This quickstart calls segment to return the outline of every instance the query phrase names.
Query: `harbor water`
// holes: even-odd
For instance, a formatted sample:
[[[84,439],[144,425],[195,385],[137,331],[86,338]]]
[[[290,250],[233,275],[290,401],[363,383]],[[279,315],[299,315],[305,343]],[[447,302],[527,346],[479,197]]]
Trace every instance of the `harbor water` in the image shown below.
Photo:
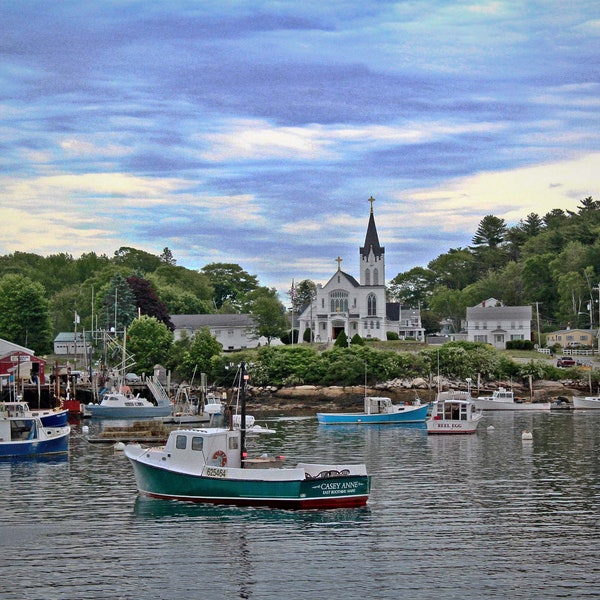
[[[424,426],[320,426],[314,416],[278,416],[256,421],[277,431],[254,442],[256,451],[286,456],[286,465],[301,461],[366,463],[373,477],[371,498],[366,509],[301,511],[209,506],[140,498],[125,456],[108,445],[88,443],[81,433],[81,423],[73,426],[69,457],[0,462],[0,540],[2,551],[1,600],[104,599],[363,599],[597,598],[600,594],[600,411],[542,412],[487,413],[476,434],[464,436],[428,436]],[[532,442],[520,439],[524,428],[534,433]],[[103,425],[91,422],[92,432]]]

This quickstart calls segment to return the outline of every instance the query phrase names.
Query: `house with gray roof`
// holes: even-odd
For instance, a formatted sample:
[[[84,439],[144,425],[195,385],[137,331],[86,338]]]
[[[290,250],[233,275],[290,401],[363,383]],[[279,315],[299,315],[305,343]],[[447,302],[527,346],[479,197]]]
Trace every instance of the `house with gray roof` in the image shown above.
[[[171,320],[174,326],[174,338],[176,342],[186,335],[192,337],[195,333],[203,328],[208,328],[210,332],[222,346],[224,351],[237,351],[248,348],[255,348],[263,345],[267,345],[268,341],[266,337],[257,337],[255,331],[255,323],[253,317],[247,314],[204,314],[188,315],[171,315]],[[271,345],[281,344],[280,340],[272,340]]]
[[[505,306],[494,298],[490,298],[473,307],[468,307],[466,311],[466,321],[467,341],[488,343],[499,349],[506,349],[506,341],[517,340],[531,340],[532,306]]]

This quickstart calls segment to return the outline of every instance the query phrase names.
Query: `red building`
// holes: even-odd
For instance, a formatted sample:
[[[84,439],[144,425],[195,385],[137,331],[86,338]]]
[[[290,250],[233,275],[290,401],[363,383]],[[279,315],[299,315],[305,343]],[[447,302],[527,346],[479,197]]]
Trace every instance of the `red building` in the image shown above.
[[[1,385],[6,385],[12,377],[13,381],[37,382],[38,378],[42,386],[45,382],[45,367],[46,361],[24,350],[14,350],[0,356],[0,375]]]

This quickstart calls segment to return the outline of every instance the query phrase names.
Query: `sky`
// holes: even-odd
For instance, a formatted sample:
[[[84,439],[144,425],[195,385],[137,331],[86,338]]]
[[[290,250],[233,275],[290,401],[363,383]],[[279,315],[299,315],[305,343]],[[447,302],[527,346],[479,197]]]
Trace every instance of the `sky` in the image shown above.
[[[344,272],[359,277],[359,249],[365,238],[371,195],[380,242],[386,249],[386,279],[427,263],[450,249],[469,246],[479,223],[487,214],[503,218],[510,227],[534,213],[542,216],[553,209],[576,210],[583,198],[600,199],[600,5],[597,0],[477,1],[419,0],[396,2],[381,0],[344,1],[128,0],[63,0],[56,2],[0,0],[0,256],[22,251],[42,255],[95,253],[110,256],[123,245],[159,255],[169,247],[178,265],[197,270],[212,262],[237,263],[265,286],[277,288],[284,300],[293,279],[325,283],[336,272],[338,255]]]

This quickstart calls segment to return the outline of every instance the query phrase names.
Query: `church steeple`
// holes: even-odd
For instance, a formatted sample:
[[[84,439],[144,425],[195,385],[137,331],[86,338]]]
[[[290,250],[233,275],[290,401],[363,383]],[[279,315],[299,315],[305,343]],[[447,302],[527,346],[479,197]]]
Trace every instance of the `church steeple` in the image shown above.
[[[364,245],[359,251],[360,255],[360,281],[361,285],[385,285],[385,259],[384,261],[385,248],[380,245],[374,217],[373,204],[375,200],[372,196],[367,200],[371,203],[369,219]]]

